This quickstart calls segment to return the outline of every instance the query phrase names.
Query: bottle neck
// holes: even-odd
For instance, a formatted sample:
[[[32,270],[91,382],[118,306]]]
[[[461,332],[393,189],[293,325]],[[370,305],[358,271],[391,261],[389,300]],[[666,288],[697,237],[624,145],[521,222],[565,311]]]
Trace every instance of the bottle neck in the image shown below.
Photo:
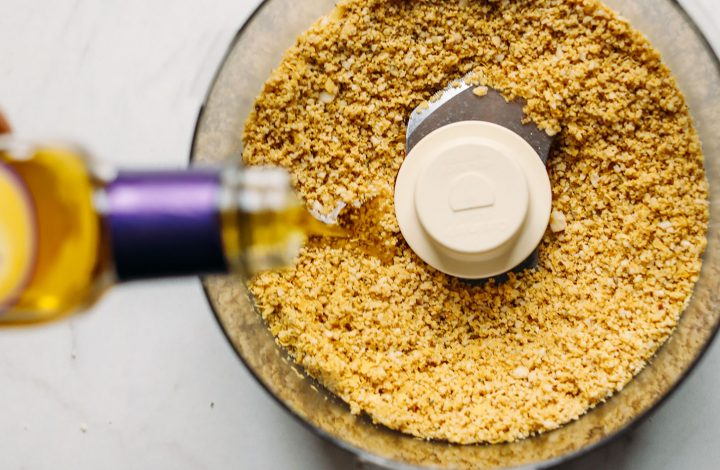
[[[223,228],[220,207],[222,190],[221,173],[216,170],[185,170],[179,171],[121,172],[99,192],[98,198],[112,253],[117,280],[121,282],[140,279],[189,275],[225,273],[229,267],[222,239]]]
[[[345,232],[337,226],[330,226],[318,221],[308,212],[292,190],[289,175],[282,169],[263,167],[246,168],[232,166],[221,170],[197,169],[177,171],[121,172],[98,192],[96,204],[101,216],[115,270],[116,280],[120,282],[149,278],[217,274],[232,272],[251,275],[259,271],[291,265],[309,235],[346,236]]]

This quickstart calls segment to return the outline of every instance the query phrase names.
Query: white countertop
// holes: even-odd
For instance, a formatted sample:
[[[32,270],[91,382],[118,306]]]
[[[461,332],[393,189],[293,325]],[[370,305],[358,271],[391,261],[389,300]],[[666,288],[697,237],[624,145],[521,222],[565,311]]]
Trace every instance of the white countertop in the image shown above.
[[[353,469],[353,459],[312,435],[285,412],[257,385],[234,355],[209,310],[197,279],[124,286],[113,290],[92,312],[41,328],[0,330],[0,469],[257,469]],[[60,137],[82,143],[97,157],[125,165],[186,166],[197,110],[231,37],[260,0],[41,0],[2,0],[0,19],[0,102],[22,137]],[[669,469],[715,469],[720,461],[720,346],[716,343],[690,378],[652,418],[622,440],[562,468]],[[713,0],[683,0],[685,4],[720,51],[720,11]]]

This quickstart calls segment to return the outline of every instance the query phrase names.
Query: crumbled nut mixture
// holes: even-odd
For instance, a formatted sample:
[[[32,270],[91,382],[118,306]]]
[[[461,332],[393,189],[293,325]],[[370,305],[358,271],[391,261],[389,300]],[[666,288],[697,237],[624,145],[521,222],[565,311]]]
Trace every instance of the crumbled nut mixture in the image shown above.
[[[477,96],[482,97],[487,95],[488,91],[489,90],[487,86],[478,86],[473,89],[473,93]]]
[[[347,0],[303,34],[268,81],[246,126],[244,158],[248,164],[278,164],[290,169],[307,204],[327,214],[344,202],[340,222],[353,233],[349,239],[312,239],[293,269],[259,275],[251,285],[257,304],[276,338],[306,370],[347,402],[354,413],[366,412],[374,421],[415,436],[463,443],[511,441],[557,427],[576,418],[624,386],[670,335],[690,295],[700,269],[708,216],[707,189],[700,146],[683,98],[671,74],[647,40],[597,0],[464,0],[449,1]],[[528,118],[559,139],[548,164],[553,188],[554,229],[547,231],[539,249],[538,269],[510,275],[507,283],[472,286],[438,272],[423,263],[404,242],[394,215],[392,186],[405,154],[405,126],[411,110],[451,82],[474,70],[484,85],[502,90],[508,98],[525,98]]]
[[[552,232],[559,232],[564,230],[567,226],[567,221],[565,215],[561,212],[557,210],[553,210],[550,215],[549,226]]]

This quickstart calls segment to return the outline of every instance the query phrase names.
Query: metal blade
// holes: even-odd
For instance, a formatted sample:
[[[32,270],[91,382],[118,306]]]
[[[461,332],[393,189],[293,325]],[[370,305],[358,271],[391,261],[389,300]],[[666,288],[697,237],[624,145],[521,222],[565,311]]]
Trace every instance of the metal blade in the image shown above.
[[[523,108],[525,103],[522,99],[509,102],[496,90],[489,88],[486,96],[478,96],[473,93],[475,87],[468,78],[464,78],[454,82],[437,94],[424,105],[419,106],[412,112],[407,126],[406,141],[406,152],[410,151],[420,140],[435,130],[451,123],[472,120],[491,122],[507,128],[515,132],[522,137],[535,149],[542,161],[546,163],[554,138],[538,128],[534,123],[523,124]]]

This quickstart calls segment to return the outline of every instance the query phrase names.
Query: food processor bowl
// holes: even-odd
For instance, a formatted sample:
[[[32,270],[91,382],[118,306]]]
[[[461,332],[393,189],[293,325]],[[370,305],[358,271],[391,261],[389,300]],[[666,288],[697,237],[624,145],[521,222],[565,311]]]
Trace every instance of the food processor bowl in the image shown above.
[[[697,362],[715,335],[720,318],[720,137],[717,124],[720,120],[720,64],[701,33],[677,3],[671,0],[606,0],[606,4],[617,11],[650,39],[674,74],[685,96],[703,144],[707,176],[710,183],[710,224],[703,268],[692,298],[674,333],[646,367],[621,391],[577,420],[552,431],[512,443],[489,445],[454,445],[442,442],[420,440],[372,423],[366,416],[350,414],[349,407],[304,372],[275,341],[256,309],[243,278],[210,278],[203,280],[207,296],[224,331],[242,361],[269,393],[291,413],[312,430],[333,443],[354,453],[362,460],[392,468],[544,468],[574,457],[606,442],[636,423],[656,407],[675,389]],[[191,157],[198,163],[237,160],[241,154],[243,126],[264,83],[295,39],[319,17],[331,11],[336,0],[266,0],[240,30],[232,43],[199,114]]]

